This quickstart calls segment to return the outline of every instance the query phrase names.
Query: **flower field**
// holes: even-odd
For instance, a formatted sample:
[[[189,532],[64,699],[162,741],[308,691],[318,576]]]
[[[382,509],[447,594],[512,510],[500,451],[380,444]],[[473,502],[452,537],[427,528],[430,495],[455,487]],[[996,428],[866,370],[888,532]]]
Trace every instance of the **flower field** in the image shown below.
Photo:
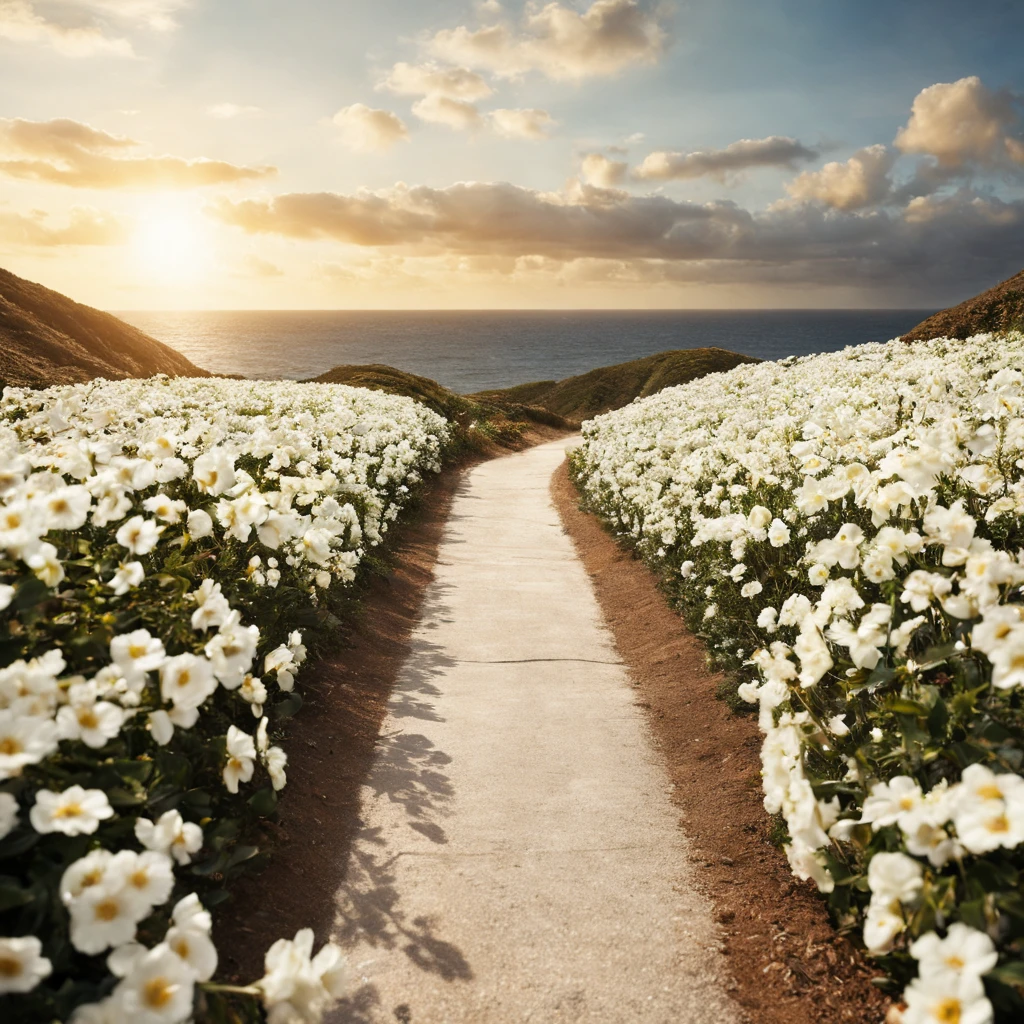
[[[71,1021],[77,1024],[176,1024],[194,1015],[209,1021],[315,1022],[345,988],[341,952],[329,944],[314,955],[310,930],[276,942],[266,954],[266,976],[242,987],[218,984],[209,910],[227,897],[231,878],[260,855],[251,841],[260,818],[272,814],[287,775],[282,725],[302,704],[295,677],[307,655],[304,640],[336,627],[352,582],[425,473],[438,470],[448,433],[445,419],[409,399],[336,385],[157,378],[5,392],[0,405],[0,1012],[3,1021]]]
[[[888,975],[906,1024],[1010,1022],[1024,1014],[1024,845],[1024,518],[1024,335],[868,345],[834,354],[737,367],[664,392],[588,422],[570,468],[586,503],[661,575],[669,595],[746,701],[759,706],[765,808],[785,822],[787,855],[796,876],[816,881],[841,929],[855,932]]]

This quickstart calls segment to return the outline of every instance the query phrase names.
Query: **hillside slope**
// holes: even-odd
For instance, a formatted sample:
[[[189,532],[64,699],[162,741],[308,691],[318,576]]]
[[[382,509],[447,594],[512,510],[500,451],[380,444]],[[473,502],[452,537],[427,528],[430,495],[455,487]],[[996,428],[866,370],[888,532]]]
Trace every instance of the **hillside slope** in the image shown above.
[[[726,371],[742,363],[759,362],[754,358],[716,348],[700,348],[688,350],[670,350],[647,357],[597,369],[558,381],[542,381],[503,389],[482,392],[472,397],[482,400],[519,402],[541,407],[570,420],[581,421],[598,414],[623,407],[635,399],[649,396],[668,387],[685,383],[710,373]]]
[[[989,290],[955,306],[940,311],[922,322],[901,337],[903,341],[919,341],[943,337],[965,339],[979,333],[1003,332],[1024,327],[1024,270]]]
[[[575,424],[545,409],[516,401],[491,400],[458,394],[428,378],[405,372],[383,364],[353,364],[337,366],[308,382],[342,384],[411,397],[444,416],[454,424],[459,442],[469,449],[478,450],[492,443],[504,448],[518,447],[526,433],[545,428],[560,430],[574,429]]]
[[[112,379],[147,377],[159,373],[175,376],[208,376],[207,372],[196,366],[181,354],[108,313],[78,303],[61,294],[0,269],[0,384],[35,387],[84,381],[97,377]]]

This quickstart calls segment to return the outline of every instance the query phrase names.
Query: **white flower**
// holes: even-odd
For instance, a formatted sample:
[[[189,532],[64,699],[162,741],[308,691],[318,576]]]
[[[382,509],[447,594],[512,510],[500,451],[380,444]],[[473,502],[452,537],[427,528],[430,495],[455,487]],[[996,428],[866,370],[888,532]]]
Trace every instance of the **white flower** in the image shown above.
[[[763,589],[762,584],[757,580],[746,583],[741,589],[741,596],[745,598],[751,598],[761,593]]]
[[[110,642],[110,651],[112,660],[128,679],[137,679],[146,673],[160,668],[166,657],[163,642],[154,637],[145,629],[138,629],[130,633],[116,636]]]
[[[287,755],[283,749],[273,745],[265,753],[264,762],[270,776],[274,790],[282,790],[286,784],[286,778],[285,767],[287,763]]]
[[[980,977],[988,973],[998,964],[998,954],[994,944],[988,935],[960,922],[950,924],[945,938],[941,938],[934,931],[926,933],[914,941],[909,948],[910,955],[919,961],[919,977],[928,978],[947,972],[970,974]]]
[[[145,818],[137,818],[134,827],[136,837],[146,849],[162,853],[169,853],[177,863],[183,865],[189,863],[193,855],[201,849],[203,842],[203,833],[200,825],[190,822],[185,822],[178,810],[170,810],[163,813],[156,822]]]
[[[106,871],[114,855],[108,850],[101,848],[91,851],[71,864],[63,873],[60,885],[61,900],[67,905],[78,899],[86,889],[101,884],[106,876]]]
[[[197,590],[191,594],[197,606],[191,617],[191,625],[194,630],[202,631],[221,626],[226,622],[231,612],[230,606],[221,589],[221,585],[212,579],[205,579]]]
[[[201,492],[216,496],[224,493],[235,485],[236,479],[233,456],[222,449],[212,449],[197,458],[193,465],[193,479]]]
[[[221,626],[218,632],[206,645],[204,650],[211,663],[213,671],[220,683],[227,689],[238,689],[252,665],[259,639],[259,628],[253,625],[244,628],[240,622],[240,612],[232,611]]]
[[[117,852],[107,868],[107,877],[116,876],[123,879],[123,885],[143,902],[151,906],[160,906],[168,900],[174,885],[173,866],[170,857],[166,853],[147,850],[141,853],[128,850]]]
[[[932,976],[915,978],[904,992],[903,997],[907,1004],[901,1018],[902,1024],[991,1024],[993,1017],[993,1009],[985,994],[981,981],[974,974],[943,972]]]
[[[210,937],[212,922],[209,912],[203,908],[195,893],[185,897],[176,904],[172,916],[173,923],[166,933],[165,942],[170,949],[189,966],[198,981],[208,981],[216,970],[218,959],[217,951]]]
[[[42,955],[42,942],[32,935],[23,937],[0,937],[0,995],[30,992],[45,978],[52,974],[52,965],[50,960]]]
[[[184,653],[167,659],[160,668],[160,680],[161,694],[164,699],[173,702],[178,708],[197,708],[217,689],[217,682],[210,662],[206,659],[190,653]]]
[[[15,593],[15,588],[7,584],[0,584],[0,611],[5,610],[12,603]]]
[[[118,735],[124,720],[124,711],[119,707],[106,701],[97,701],[93,703],[64,706],[58,710],[56,721],[63,739],[80,740],[90,747],[96,749],[102,748],[111,739]]]
[[[72,945],[81,952],[94,955],[132,941],[135,937],[137,925],[151,911],[151,906],[117,879],[109,880],[105,874],[103,881],[87,887],[69,905],[71,921],[70,934]]]
[[[131,554],[138,555],[145,555],[152,551],[157,545],[160,535],[164,528],[159,526],[151,520],[147,520],[140,516],[133,516],[118,529],[116,536],[117,543],[128,549]]]
[[[228,791],[234,794],[238,792],[239,782],[247,782],[252,778],[256,753],[252,736],[232,725],[228,729],[226,740],[227,760],[222,772],[223,780]]]
[[[265,957],[265,976],[256,984],[263,992],[263,1000],[271,1024],[316,1024],[327,1007],[345,992],[347,977],[343,956],[338,948],[332,944],[325,944],[315,958],[311,958],[313,935],[312,929],[302,929],[293,940],[280,939],[271,946]]]
[[[57,556],[57,550],[52,544],[46,543],[37,544],[29,553],[24,554],[25,564],[32,570],[35,576],[51,588],[55,588],[65,577],[65,572]]]
[[[205,511],[201,509],[195,509],[190,511],[187,517],[187,530],[190,536],[194,539],[201,539],[212,535],[213,531],[213,521],[211,516]]]
[[[890,780],[874,784],[863,805],[861,821],[871,823],[874,830],[896,823],[902,823],[923,806],[924,794],[916,781],[908,776],[897,776]]]
[[[168,947],[167,943],[161,943],[137,960],[131,972],[116,987],[114,997],[125,1020],[138,1024],[180,1024],[191,1017],[193,1008],[195,973],[191,966]]]
[[[868,867],[868,885],[873,895],[884,901],[897,900],[905,904],[912,904],[920,893],[923,883],[923,872],[920,863],[903,854],[880,852],[873,856]]]
[[[122,562],[117,571],[107,585],[117,596],[121,596],[139,585],[145,577],[144,567],[139,561]]]
[[[768,539],[771,546],[777,548],[782,547],[789,543],[791,537],[791,533],[789,528],[783,520],[777,518],[772,521],[768,531]]]
[[[39,833],[60,832],[70,836],[93,833],[98,829],[100,821],[110,818],[114,813],[105,792],[97,789],[87,790],[75,784],[58,794],[44,789],[37,792],[34,805],[30,811],[29,818],[32,827]]]
[[[26,765],[38,763],[57,749],[59,736],[58,726],[47,717],[28,715],[16,715],[9,709],[0,709],[0,780],[18,776]]]
[[[688,579],[693,574],[695,563],[691,560],[687,560],[682,563],[680,567],[680,574],[683,579]]]

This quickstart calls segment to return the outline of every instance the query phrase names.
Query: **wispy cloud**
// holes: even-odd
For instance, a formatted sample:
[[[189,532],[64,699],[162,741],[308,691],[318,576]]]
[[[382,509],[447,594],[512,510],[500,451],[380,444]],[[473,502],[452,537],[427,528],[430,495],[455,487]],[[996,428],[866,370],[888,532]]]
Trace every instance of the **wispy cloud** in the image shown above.
[[[0,210],[0,241],[11,245],[39,248],[47,248],[69,246],[102,246],[122,244],[129,239],[129,231],[126,225],[112,214],[90,208],[76,207],[71,212],[67,223],[60,226],[50,225],[48,215],[40,211],[24,214]]]
[[[596,0],[582,12],[563,2],[550,2],[541,6],[529,4],[519,24],[504,19],[475,29],[463,25],[439,31],[430,38],[426,46],[432,55],[451,64],[486,70],[500,77],[513,77],[533,70],[560,81],[616,74],[629,66],[655,63],[665,50],[669,36],[660,9],[636,0]],[[488,13],[501,13],[495,4]]]
[[[545,110],[533,108],[519,109],[499,108],[488,113],[488,121],[492,129],[497,135],[507,138],[538,141],[548,138],[556,123],[555,119]]]
[[[729,175],[755,168],[768,167],[795,169],[798,163],[816,160],[820,155],[818,151],[805,145],[793,138],[782,136],[770,136],[765,138],[739,140],[721,149],[700,150],[687,153],[671,151],[656,151],[648,154],[634,173],[637,179],[662,181],[694,179],[709,176],[723,181]]]
[[[137,156],[130,153],[140,145],[132,139],[116,136],[68,118],[41,122],[18,119],[0,119],[0,175],[81,188],[103,189],[192,188],[268,178],[277,172],[274,167],[245,167],[218,160],[181,158],[176,156]]]
[[[0,37],[21,43],[38,43],[47,45],[63,55],[77,57],[107,54],[129,57],[134,53],[132,43],[124,34],[135,29],[166,32],[178,27],[174,15],[192,4],[189,0],[51,0],[0,0]]]

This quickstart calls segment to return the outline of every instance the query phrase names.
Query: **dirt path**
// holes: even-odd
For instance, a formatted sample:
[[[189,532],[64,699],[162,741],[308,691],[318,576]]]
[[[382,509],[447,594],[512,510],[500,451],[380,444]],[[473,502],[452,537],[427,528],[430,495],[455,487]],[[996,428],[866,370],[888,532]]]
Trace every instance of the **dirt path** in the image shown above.
[[[405,1024],[507,1024],[511,1021],[664,1024],[737,1021],[709,902],[695,888],[667,779],[579,558],[559,522],[547,486],[566,444],[560,441],[479,465],[467,474],[455,498],[436,567],[378,744],[377,758],[362,796],[361,823],[336,900],[336,934],[349,951],[359,990],[332,1019],[338,1022],[401,1022]]]

